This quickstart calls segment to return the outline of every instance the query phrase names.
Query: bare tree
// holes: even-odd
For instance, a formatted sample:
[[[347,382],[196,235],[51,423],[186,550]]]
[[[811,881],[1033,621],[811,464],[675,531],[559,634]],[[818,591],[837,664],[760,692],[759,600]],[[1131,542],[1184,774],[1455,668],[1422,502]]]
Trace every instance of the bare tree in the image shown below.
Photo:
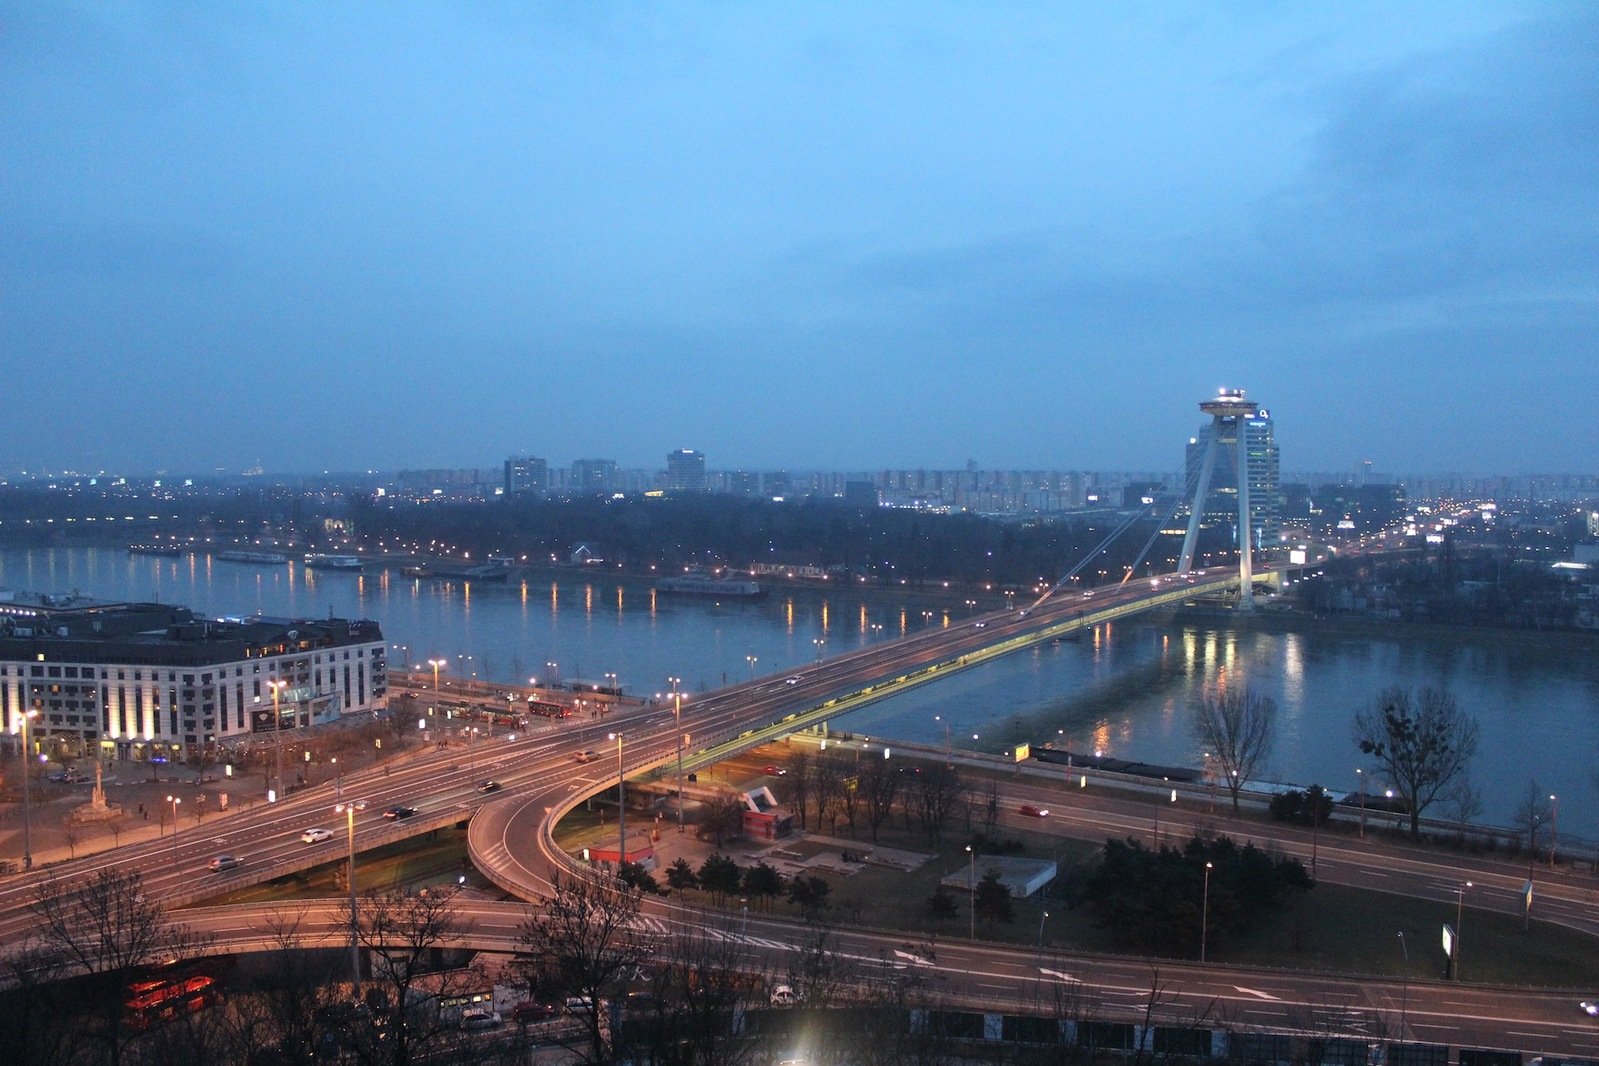
[[[756,1057],[759,1045],[735,1033],[735,1019],[742,1011],[761,1004],[762,975],[753,968],[745,944],[714,927],[726,917],[703,914],[671,943],[654,990],[659,1000],[660,1017],[655,1032],[658,1061],[690,1061],[701,1066],[740,1066]],[[688,1052],[687,1058],[677,1058],[672,1052]]]
[[[21,950],[7,953],[0,964],[0,979],[8,988],[5,998],[7,1022],[0,1029],[0,1062],[30,1063],[34,1066],[64,1066],[81,1060],[83,1039],[82,1026],[77,1023],[68,985],[62,979],[66,973],[65,961],[58,952],[35,943],[22,946]]]
[[[1520,833],[1525,835],[1528,856],[1529,874],[1539,849],[1539,840],[1545,825],[1551,821],[1552,806],[1550,796],[1534,778],[1529,784],[1525,796],[1513,812],[1513,825]]]
[[[921,772],[914,777],[914,783],[906,801],[908,815],[913,812],[916,821],[934,844],[939,843],[951,817],[966,799],[967,788],[957,769],[945,764],[936,763],[923,766]]]
[[[844,786],[842,770],[836,759],[822,754],[814,760],[810,793],[814,796],[819,829],[823,822],[827,823],[829,833],[836,833],[837,820],[841,811],[841,802]]]
[[[360,1061],[405,1066],[426,1057],[455,1032],[437,1010],[438,999],[463,991],[469,982],[462,974],[433,978],[437,953],[454,945],[472,926],[456,916],[453,890],[445,889],[416,895],[376,894],[359,899],[357,909],[357,939],[371,961],[371,983],[363,1008],[347,1022],[346,1031],[352,1040],[351,1050]]]
[[[121,1063],[131,1033],[126,1023],[126,990],[130,981],[146,967],[172,962],[203,950],[204,943],[184,926],[170,924],[160,902],[146,897],[139,873],[104,868],[90,878],[69,884],[52,878],[41,885],[30,908],[37,919],[35,934],[40,950],[59,961],[64,974],[84,974],[99,1025],[94,1033],[113,1066]]]
[[[808,828],[808,803],[811,790],[813,760],[809,751],[805,748],[796,746],[788,758],[789,779],[794,809],[798,816],[801,831]]]
[[[1240,793],[1271,751],[1275,737],[1276,705],[1272,699],[1252,693],[1247,689],[1229,689],[1205,695],[1194,708],[1193,733],[1217,761],[1217,765],[1231,794],[1234,813],[1240,810]]]
[[[1394,687],[1383,690],[1368,706],[1356,712],[1352,733],[1361,752],[1372,756],[1408,809],[1411,836],[1419,839],[1421,815],[1432,803],[1466,778],[1478,741],[1477,721],[1459,709],[1452,694],[1434,687],[1423,687],[1415,691]]]
[[[892,765],[889,759],[869,759],[858,777],[858,785],[872,841],[877,842],[880,828],[889,816],[898,797],[901,777],[899,767]]]
[[[592,1008],[577,1015],[584,1024],[590,1062],[601,1063],[611,1059],[610,1032],[602,1012],[602,999],[622,987],[628,978],[654,957],[656,944],[634,933],[641,904],[641,893],[611,879],[568,877],[556,871],[551,875],[552,893],[535,909],[530,909],[519,930],[519,939],[533,962],[527,977],[529,985],[544,992],[585,997]]]

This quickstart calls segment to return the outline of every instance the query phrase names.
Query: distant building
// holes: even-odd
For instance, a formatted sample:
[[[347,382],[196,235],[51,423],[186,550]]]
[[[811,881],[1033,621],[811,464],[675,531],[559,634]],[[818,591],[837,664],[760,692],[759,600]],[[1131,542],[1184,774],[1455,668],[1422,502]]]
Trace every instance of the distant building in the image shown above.
[[[525,494],[542,494],[548,491],[549,483],[549,472],[546,460],[538,457],[514,456],[505,459],[503,490],[506,496]]]
[[[666,488],[668,492],[677,494],[690,493],[703,493],[707,491],[707,480],[704,454],[690,449],[679,449],[667,454]]]
[[[879,507],[880,503],[880,496],[876,485],[870,481],[853,480],[845,483],[843,498],[845,503],[851,506],[866,509]]]
[[[1276,545],[1280,535],[1283,502],[1278,445],[1275,440],[1273,422],[1268,410],[1260,409],[1257,415],[1226,422],[1216,421],[1202,425],[1196,435],[1189,440],[1186,453],[1186,482],[1190,490],[1198,484],[1206,450],[1212,434],[1220,434],[1216,441],[1217,449],[1206,500],[1202,507],[1201,527],[1225,527],[1233,530],[1233,540],[1237,544],[1238,486],[1236,449],[1241,431],[1247,451],[1246,463],[1254,541],[1258,547],[1269,548]]]
[[[569,491],[575,495],[607,494],[617,490],[618,482],[617,464],[614,460],[602,459],[579,459],[572,463],[570,479],[568,485]]]
[[[21,716],[31,707],[30,740],[35,752],[136,761],[189,759],[216,744],[261,733],[382,708],[387,694],[385,641],[377,622],[367,620],[203,619],[178,606],[95,601],[87,598],[0,593],[0,719],[12,743],[20,742]],[[272,681],[284,682],[274,708]]]

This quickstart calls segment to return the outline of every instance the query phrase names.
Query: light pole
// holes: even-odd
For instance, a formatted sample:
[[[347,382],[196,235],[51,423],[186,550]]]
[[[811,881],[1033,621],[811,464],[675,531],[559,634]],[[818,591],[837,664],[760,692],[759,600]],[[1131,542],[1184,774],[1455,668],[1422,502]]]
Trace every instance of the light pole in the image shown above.
[[[943,725],[945,740],[944,751],[947,769],[952,768],[951,745],[951,725],[939,715],[934,715],[935,722],[939,722]]]
[[[609,684],[612,706],[613,710],[619,708],[620,702],[620,689],[618,675],[614,672],[607,672],[604,676]]]
[[[276,772],[273,792],[271,798],[274,803],[280,801],[283,795],[282,736],[280,695],[287,682],[279,679],[274,679],[267,682],[272,692],[274,715],[274,731]]]
[[[617,746],[618,786],[618,809],[619,851],[618,870],[620,871],[621,864],[626,862],[625,807],[625,778],[623,768],[623,735],[620,731],[609,735],[610,739],[615,739]]]
[[[552,687],[559,687],[559,664],[553,661],[548,661],[545,665],[549,672]]]
[[[1040,919],[1038,937],[1038,947],[1041,951],[1043,934],[1045,923],[1050,916],[1049,911],[1042,911]]]
[[[755,678],[755,667],[758,660],[757,656],[752,654],[745,657],[749,666],[750,679],[752,683]]]
[[[1366,776],[1362,768],[1357,768],[1356,771],[1359,784],[1360,801],[1359,836],[1363,840],[1365,836],[1366,820]]]
[[[30,721],[39,714],[38,710],[30,706],[20,715],[21,737],[21,756],[24,822],[24,841],[23,864],[25,870],[32,870],[31,842],[31,806],[30,793],[31,759]]]
[[[174,795],[169,794],[166,798],[171,807],[174,826],[172,844],[173,866],[177,869],[177,843],[178,821],[178,809],[181,799]]]
[[[819,665],[822,661],[826,642],[825,638],[813,638],[812,642],[816,651],[816,661]]]
[[[357,807],[356,802],[336,804],[334,813],[345,813],[347,822],[348,880],[350,916],[350,942],[353,988],[358,992],[361,980],[359,958],[358,917],[356,881],[356,862],[354,820]]]
[[[1551,814],[1552,818],[1552,827],[1551,846],[1549,863],[1552,870],[1556,866],[1556,856],[1558,844],[1558,796],[1552,793],[1549,798],[1552,806]]]
[[[436,694],[440,688],[440,670],[447,665],[447,660],[440,658],[432,658],[427,661],[433,672],[433,687]]]
[[[342,772],[338,767],[338,761],[337,756],[330,756],[330,761],[335,771],[335,794],[336,800],[342,796]]]
[[[1200,958],[1202,964],[1206,963],[1207,953],[1208,911],[1208,885],[1213,866],[1213,862],[1207,861],[1205,865],[1202,896],[1202,912]]]
[[[1402,1039],[1406,1025],[1408,1002],[1408,949],[1403,930],[1399,930],[1398,937],[1402,949],[1404,960],[1404,970],[1402,976],[1402,1002],[1401,1025],[1399,1035]]]
[[[684,739],[681,730],[681,694],[679,688],[681,679],[674,676],[667,679],[671,683],[674,709],[677,756],[677,810],[680,834],[684,832],[684,794],[683,755]]]
[[[976,904],[975,891],[975,851],[972,845],[967,845],[966,850],[969,856],[969,868],[968,883],[970,899],[969,924],[969,939],[975,940],[975,908]]]
[[[1463,897],[1464,891],[1473,887],[1473,882],[1467,881],[1457,887],[1457,921],[1455,930],[1453,958],[1454,972],[1454,978],[1457,982],[1461,979],[1459,963],[1463,945],[1463,938],[1461,932],[1461,928],[1463,917]]]

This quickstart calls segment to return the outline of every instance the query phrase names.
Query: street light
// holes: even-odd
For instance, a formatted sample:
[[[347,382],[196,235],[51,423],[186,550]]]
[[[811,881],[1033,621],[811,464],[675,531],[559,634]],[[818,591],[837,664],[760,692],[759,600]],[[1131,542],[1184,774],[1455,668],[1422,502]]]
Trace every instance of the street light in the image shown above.
[[[1202,914],[1200,960],[1203,965],[1206,961],[1207,953],[1208,913],[1208,885],[1213,866],[1213,862],[1207,861],[1205,865],[1202,898]]]
[[[353,802],[336,804],[334,813],[345,813],[347,822],[348,871],[349,906],[350,910],[350,941],[353,987],[358,992],[361,981],[359,959],[358,916],[356,882],[356,862],[354,820],[358,803]]]
[[[269,680],[267,683],[272,692],[274,715],[274,730],[276,771],[272,801],[276,802],[282,798],[283,790],[282,744],[281,739],[282,734],[280,696],[282,689],[287,686],[287,682],[282,680]]]
[[[1463,938],[1461,934],[1461,928],[1463,917],[1463,895],[1465,890],[1474,887],[1472,882],[1467,881],[1457,887],[1457,920],[1455,929],[1453,957],[1452,961],[1454,965],[1454,977],[1456,981],[1460,981],[1460,957],[1463,945]]]
[[[552,661],[548,661],[545,665],[549,672],[551,680],[551,687],[559,687],[559,667],[557,662]]]
[[[435,694],[440,690],[440,670],[448,665],[447,660],[440,658],[433,658],[426,661],[432,669]]]
[[[1549,863],[1552,870],[1556,865],[1556,856],[1558,844],[1558,796],[1552,793],[1549,797],[1552,807],[1552,827],[1551,846]]]
[[[178,807],[181,802],[179,797],[169,794],[166,798],[171,805],[174,828],[172,842],[173,867],[177,869],[177,843],[178,821]]]
[[[826,642],[825,638],[813,638],[812,642],[816,650],[816,662],[819,663],[823,660],[824,649]]]
[[[30,794],[31,746],[29,726],[31,720],[39,715],[38,709],[29,706],[20,716],[21,736],[21,755],[24,821],[24,845],[23,864],[25,870],[32,870],[31,842],[31,805]]]
[[[1050,916],[1049,911],[1042,911],[1040,919],[1038,937],[1038,946],[1041,951],[1042,941],[1045,923]]]
[[[969,914],[969,939],[975,940],[975,852],[972,845],[967,845],[966,850],[969,856],[969,868],[968,883],[971,908]]]
[[[1402,1004],[1401,1025],[1399,1035],[1402,1039],[1406,1024],[1408,1005],[1408,949],[1403,930],[1399,930],[1397,935],[1402,949],[1405,967],[1402,976]]]
[[[342,771],[339,770],[337,756],[330,756],[330,761],[335,771],[335,795],[336,799],[342,797]]]
[[[684,740],[681,730],[681,694],[679,688],[682,679],[674,676],[667,679],[671,685],[674,704],[674,711],[677,754],[677,810],[680,834],[684,832],[684,794],[683,754]]]
[[[1366,776],[1362,768],[1357,768],[1356,771],[1359,784],[1360,802],[1359,833],[1360,839],[1364,839],[1366,824]]]
[[[626,859],[625,841],[625,779],[623,769],[623,735],[620,731],[609,735],[609,739],[614,739],[617,745],[618,787],[618,808],[619,850],[618,871]]]
[[[753,682],[755,678],[755,666],[758,661],[758,657],[752,654],[745,657],[749,666],[750,680]]]

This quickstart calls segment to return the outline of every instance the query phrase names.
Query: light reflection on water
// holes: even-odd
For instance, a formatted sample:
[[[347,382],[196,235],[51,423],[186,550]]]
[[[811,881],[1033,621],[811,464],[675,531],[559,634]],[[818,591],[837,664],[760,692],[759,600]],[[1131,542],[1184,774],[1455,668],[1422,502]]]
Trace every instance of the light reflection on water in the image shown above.
[[[1542,792],[1562,795],[1561,833],[1596,837],[1591,769],[1599,755],[1599,659],[1592,643],[1561,636],[1537,642],[1488,634],[1455,640],[1407,636],[1219,629],[1216,625],[1125,622],[1099,628],[1081,640],[1047,644],[967,670],[864,708],[833,728],[941,745],[946,722],[954,744],[994,752],[1019,741],[1058,743],[1150,762],[1199,767],[1203,757],[1189,730],[1187,710],[1208,686],[1248,686],[1276,699],[1281,712],[1270,777],[1354,792],[1359,760],[1348,729],[1353,712],[1386,685],[1443,685],[1480,721],[1481,741],[1474,779],[1484,796],[1484,820],[1505,823],[1535,777]],[[218,562],[203,556],[159,558],[106,549],[0,551],[0,588],[185,604],[205,614],[375,617],[390,641],[393,669],[442,656],[497,681],[526,680],[555,663],[562,679],[598,680],[614,671],[629,692],[652,694],[678,675],[690,694],[746,678],[753,654],[762,673],[783,675],[814,662],[819,647],[828,656],[927,627],[953,625],[949,608],[854,590],[776,592],[763,603],[722,603],[657,596],[646,581],[623,581],[601,574],[541,575],[508,585],[435,581],[388,572],[355,574]]]

